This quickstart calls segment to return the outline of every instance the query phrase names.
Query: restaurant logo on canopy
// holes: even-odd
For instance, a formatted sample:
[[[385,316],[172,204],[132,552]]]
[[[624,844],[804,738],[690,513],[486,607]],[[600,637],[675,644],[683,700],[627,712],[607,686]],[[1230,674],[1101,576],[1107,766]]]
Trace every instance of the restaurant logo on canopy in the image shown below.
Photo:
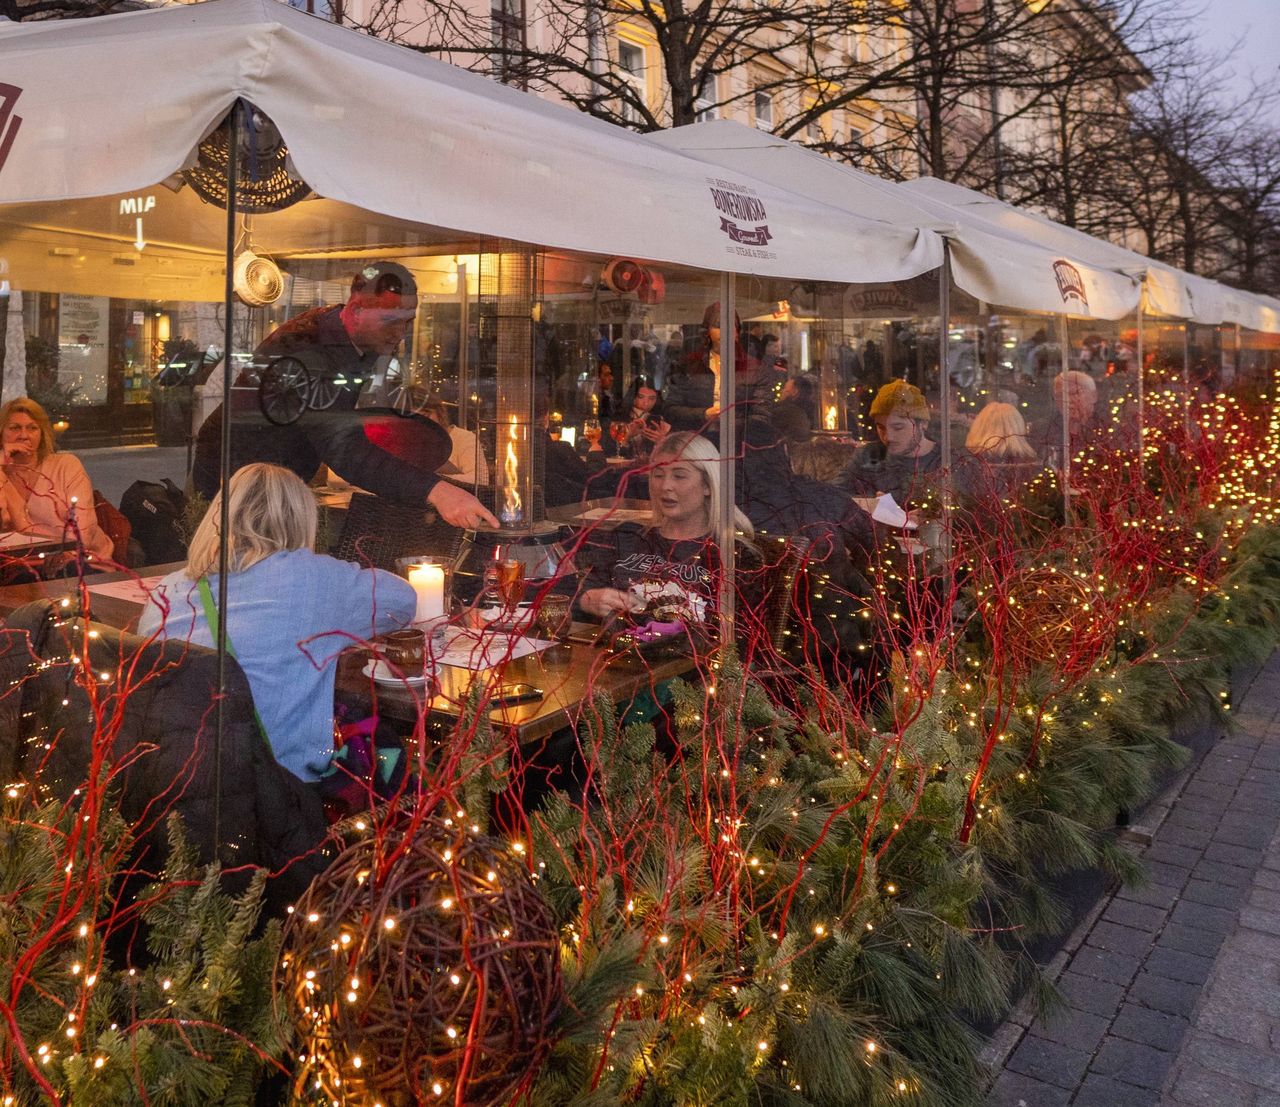
[[[1053,263],[1053,269],[1059,292],[1065,304],[1069,304],[1075,298],[1083,308],[1088,309],[1088,303],[1087,294],[1083,278],[1079,270],[1071,263],[1063,259],[1059,259]]]
[[[2,171],[6,162],[23,119],[12,113],[23,90],[11,84],[0,83],[0,171]]]
[[[728,249],[732,252],[748,256],[767,258],[777,257],[774,252],[765,249],[773,236],[766,221],[768,217],[764,204],[751,188],[717,178],[708,178],[707,182],[716,209],[720,214],[720,230],[727,235],[732,244]]]

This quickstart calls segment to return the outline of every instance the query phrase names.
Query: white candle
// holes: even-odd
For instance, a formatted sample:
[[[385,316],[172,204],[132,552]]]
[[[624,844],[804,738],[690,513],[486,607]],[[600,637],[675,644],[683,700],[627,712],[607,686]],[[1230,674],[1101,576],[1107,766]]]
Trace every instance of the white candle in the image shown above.
[[[442,565],[428,563],[412,566],[408,572],[408,580],[416,595],[417,599],[415,622],[422,622],[443,617],[445,613],[444,602],[444,569]]]

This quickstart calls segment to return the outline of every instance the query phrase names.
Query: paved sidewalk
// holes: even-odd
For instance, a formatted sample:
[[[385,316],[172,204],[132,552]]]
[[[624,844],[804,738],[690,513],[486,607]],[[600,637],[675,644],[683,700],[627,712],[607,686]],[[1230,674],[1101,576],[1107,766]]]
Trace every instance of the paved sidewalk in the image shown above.
[[[998,1076],[988,1100],[991,1107],[1280,1107],[1280,803],[1280,656],[1277,652],[1254,679],[1236,716],[1239,729],[1216,743],[1186,781],[1143,855],[1150,882],[1141,889],[1122,889],[1103,905],[1057,981],[1069,1008],[1052,1019],[1032,1021]]]

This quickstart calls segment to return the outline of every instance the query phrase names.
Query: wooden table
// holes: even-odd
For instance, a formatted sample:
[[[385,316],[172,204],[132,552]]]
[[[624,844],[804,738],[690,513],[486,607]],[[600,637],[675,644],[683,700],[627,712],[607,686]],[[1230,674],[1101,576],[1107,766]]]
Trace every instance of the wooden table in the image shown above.
[[[57,602],[67,598],[73,604],[77,603],[78,580],[74,578],[60,578],[51,580],[0,587],[0,618],[6,617],[19,607],[36,600],[51,599]],[[90,615],[93,620],[119,629],[133,630],[142,611],[142,604],[117,597],[96,595],[91,592],[89,597]],[[90,588],[98,584],[161,576],[183,567],[183,561],[126,572],[97,573],[86,576],[83,583]]]
[[[601,692],[618,705],[659,682],[688,673],[695,665],[687,655],[648,661],[633,653],[613,653],[592,643],[597,627],[575,622],[568,645],[510,660],[493,669],[473,670],[443,665],[438,672],[439,689],[436,693],[402,684],[376,682],[362,672],[369,655],[364,650],[345,651],[339,661],[336,696],[354,704],[372,703],[378,715],[404,722],[415,723],[424,712],[449,725],[459,719],[470,689],[477,679],[491,686],[501,683],[526,683],[544,692],[540,700],[497,707],[487,713],[490,724],[514,730],[517,741],[523,745],[573,723],[586,698]]]
[[[492,725],[513,729],[520,744],[541,738],[573,722],[582,703],[590,694],[603,693],[619,704],[656,683],[690,672],[694,664],[690,657],[646,661],[633,653],[613,654],[594,643],[595,625],[574,623],[569,645],[505,662],[496,668],[477,670],[442,665],[439,672],[439,690],[434,696],[406,685],[380,684],[361,673],[369,655],[363,647],[346,650],[339,656],[335,697],[361,710],[368,709],[396,721],[415,723],[424,711],[445,726],[456,723],[473,681],[528,683],[544,692],[540,700],[494,708],[487,714]],[[0,619],[29,602],[40,599],[77,601],[77,581],[71,578],[0,587]],[[92,619],[126,631],[135,628],[143,605],[120,598],[89,594]],[[182,567],[180,563],[143,568],[132,573],[96,574],[85,579],[86,585],[163,575]]]

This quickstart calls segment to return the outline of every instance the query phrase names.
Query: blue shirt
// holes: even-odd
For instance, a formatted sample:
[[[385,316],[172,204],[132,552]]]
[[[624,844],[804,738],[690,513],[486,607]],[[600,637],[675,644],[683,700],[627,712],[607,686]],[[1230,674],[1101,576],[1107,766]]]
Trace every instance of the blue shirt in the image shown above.
[[[315,780],[328,768],[333,751],[333,706],[337,656],[345,647],[408,624],[415,612],[416,594],[406,581],[384,571],[368,569],[307,550],[280,551],[228,578],[227,636],[249,683],[257,711],[278,762],[304,780]],[[196,583],[181,570],[164,577],[153,592],[139,622],[139,633],[187,641],[213,648],[214,640],[206,619]],[[212,573],[208,581],[216,605],[218,576]]]

